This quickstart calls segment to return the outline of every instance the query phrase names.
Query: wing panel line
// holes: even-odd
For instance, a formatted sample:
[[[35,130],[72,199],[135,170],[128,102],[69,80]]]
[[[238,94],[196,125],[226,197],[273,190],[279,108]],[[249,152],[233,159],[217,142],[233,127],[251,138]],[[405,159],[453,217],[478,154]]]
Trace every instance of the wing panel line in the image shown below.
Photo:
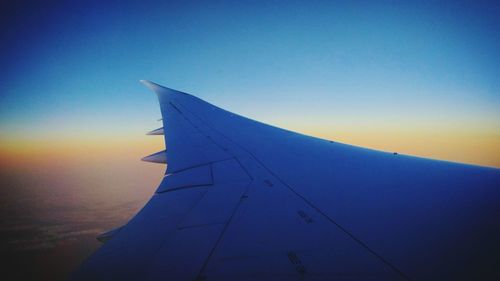
[[[285,182],[271,170],[250,151],[246,148],[239,144],[208,124],[184,106],[181,107],[188,112],[211,130],[224,138],[245,152],[250,156],[262,167],[266,170],[281,183],[308,205],[333,224],[357,243],[363,248],[376,257],[403,278],[409,281],[413,281],[410,277],[400,270],[394,265],[372,249],[365,243],[325,213],[306,198]],[[199,278],[203,276],[201,274],[204,269],[217,245],[216,245],[206,261],[200,273]],[[219,240],[215,243],[218,244],[232,219],[233,213],[231,218],[225,226]],[[194,123],[184,114],[182,115],[192,124]],[[241,200],[238,204],[238,208],[241,202]],[[242,167],[244,166],[238,161]],[[217,143],[211,138],[214,143]],[[237,208],[235,210],[236,213]]]
[[[225,224],[218,238],[206,259],[205,260],[201,268],[200,269],[196,279],[194,280],[204,280],[204,278],[203,273],[211,258],[213,254],[217,248],[225,233],[233,218],[240,206],[243,201],[247,198],[248,198],[247,193],[249,188],[253,181],[252,179],[247,185],[243,194],[235,207],[231,213],[231,215],[228,220]]]

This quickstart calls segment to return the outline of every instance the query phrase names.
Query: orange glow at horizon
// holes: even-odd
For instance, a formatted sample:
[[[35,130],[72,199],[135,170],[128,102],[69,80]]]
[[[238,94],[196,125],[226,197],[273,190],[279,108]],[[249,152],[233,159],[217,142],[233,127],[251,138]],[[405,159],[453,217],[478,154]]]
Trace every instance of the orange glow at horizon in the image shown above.
[[[295,127],[290,129],[309,135],[358,146],[416,156],[449,161],[494,167],[500,167],[500,134],[462,131],[450,132],[443,132],[428,130],[411,130],[355,128],[347,129],[330,128],[309,126],[305,127],[295,124]],[[108,136],[100,138],[81,138],[75,137],[55,139],[0,139],[0,166],[19,165],[52,165],[57,162],[63,165],[90,165],[96,163],[100,165],[113,165],[120,162],[133,161],[137,162],[142,157],[164,149],[163,137],[157,136],[112,137]]]
[[[413,131],[401,131],[393,129],[379,130],[353,130],[333,132],[329,130],[311,128],[302,130],[302,131],[307,134],[348,144],[379,150],[433,159],[500,168],[500,134],[485,133],[477,132],[451,132],[441,133],[434,131],[415,130]]]

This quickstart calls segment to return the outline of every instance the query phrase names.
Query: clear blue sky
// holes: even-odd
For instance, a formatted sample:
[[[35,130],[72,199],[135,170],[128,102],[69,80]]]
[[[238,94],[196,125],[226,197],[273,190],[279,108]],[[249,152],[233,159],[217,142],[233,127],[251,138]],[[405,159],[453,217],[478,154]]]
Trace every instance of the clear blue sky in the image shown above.
[[[455,130],[462,127],[500,137],[500,4],[493,2],[471,1],[414,1],[413,5],[402,1],[237,1],[171,2],[167,1],[49,1],[50,3],[24,3],[2,7],[0,59],[0,133],[2,137],[42,138],[66,136],[113,135],[140,134],[159,124],[154,120],[160,116],[155,98],[137,80],[146,79],[193,94],[225,108],[256,119],[307,132],[307,128],[316,128],[320,135],[336,136],[345,128],[420,128],[437,126],[437,130]]]

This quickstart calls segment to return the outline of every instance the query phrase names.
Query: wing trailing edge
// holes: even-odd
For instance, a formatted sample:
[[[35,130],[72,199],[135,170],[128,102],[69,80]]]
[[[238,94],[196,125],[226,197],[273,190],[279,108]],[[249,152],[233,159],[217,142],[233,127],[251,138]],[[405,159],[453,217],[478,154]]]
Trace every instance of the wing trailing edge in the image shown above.
[[[101,234],[95,238],[100,242],[103,243],[105,243],[109,241],[117,234],[118,234],[123,227],[124,226],[122,226],[113,229]]]

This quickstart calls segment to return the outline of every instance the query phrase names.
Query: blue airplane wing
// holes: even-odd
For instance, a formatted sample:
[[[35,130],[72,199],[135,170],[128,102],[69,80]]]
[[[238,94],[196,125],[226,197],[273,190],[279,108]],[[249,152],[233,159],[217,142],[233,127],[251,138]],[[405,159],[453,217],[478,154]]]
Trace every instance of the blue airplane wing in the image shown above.
[[[149,133],[165,136],[166,150],[147,156],[142,160],[168,164],[166,174],[154,195],[138,214],[122,227],[101,235],[99,239],[106,242],[71,277],[78,280],[500,280],[500,170],[496,169],[420,158],[362,148],[303,135],[271,126],[233,114],[187,94],[160,86],[148,81],[142,81],[158,95],[164,126]]]

